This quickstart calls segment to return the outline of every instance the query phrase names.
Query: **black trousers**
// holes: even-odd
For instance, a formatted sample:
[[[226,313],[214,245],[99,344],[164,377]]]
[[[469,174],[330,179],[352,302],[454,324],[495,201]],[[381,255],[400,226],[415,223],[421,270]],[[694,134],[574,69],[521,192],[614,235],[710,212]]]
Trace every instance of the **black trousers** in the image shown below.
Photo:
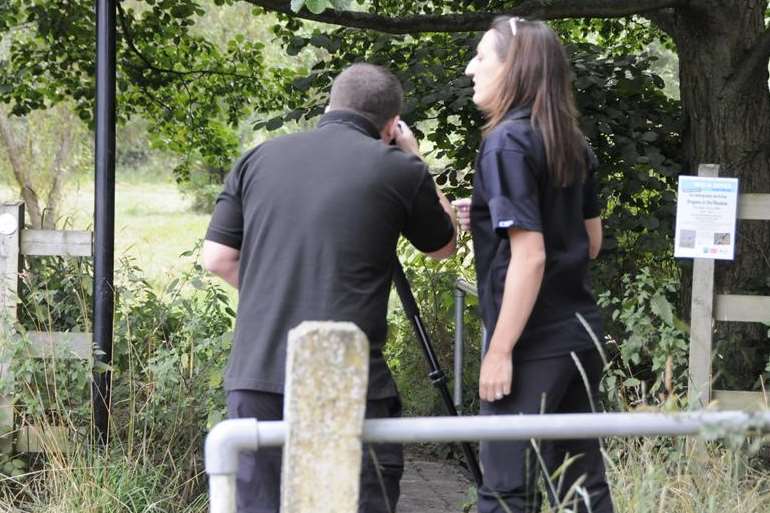
[[[547,472],[545,486],[552,506],[562,503],[576,513],[614,513],[598,440],[558,440],[536,441],[537,450],[530,441],[481,442],[480,457],[483,473],[483,483],[478,492],[478,513],[537,513],[541,511],[542,499],[538,486],[538,478],[544,475],[543,466]],[[482,403],[481,414],[493,415],[556,413],[591,413],[590,397],[598,407],[598,388],[602,373],[602,362],[598,352],[592,350],[576,353],[590,383],[587,390],[578,368],[571,355],[537,360],[517,362],[514,357],[513,380],[511,394],[500,401]]]
[[[359,505],[358,513],[395,513],[400,491],[400,481],[403,471],[403,453],[401,444],[364,444]],[[282,448],[265,448],[253,453],[240,454],[236,488],[238,513],[278,513],[280,506],[280,487],[282,456]],[[260,420],[283,420],[283,395],[249,390],[234,390],[227,393],[228,418],[256,418]],[[366,418],[401,417],[401,403],[397,397],[367,401]]]

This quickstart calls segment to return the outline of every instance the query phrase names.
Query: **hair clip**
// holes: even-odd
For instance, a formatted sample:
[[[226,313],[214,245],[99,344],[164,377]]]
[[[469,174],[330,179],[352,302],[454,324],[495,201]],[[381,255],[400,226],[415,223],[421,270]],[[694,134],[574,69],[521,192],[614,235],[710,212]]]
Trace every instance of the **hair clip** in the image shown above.
[[[517,22],[520,21],[524,21],[524,19],[519,17],[514,16],[509,19],[509,21],[513,37],[517,35]]]

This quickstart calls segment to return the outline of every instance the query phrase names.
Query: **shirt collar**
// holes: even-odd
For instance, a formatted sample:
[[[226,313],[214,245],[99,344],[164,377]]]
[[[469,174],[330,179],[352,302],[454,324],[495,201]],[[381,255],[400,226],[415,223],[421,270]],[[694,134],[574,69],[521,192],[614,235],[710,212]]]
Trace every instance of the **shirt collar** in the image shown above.
[[[505,117],[505,119],[511,120],[531,118],[532,109],[531,106],[523,106],[521,107],[514,107],[509,110]]]
[[[358,113],[347,110],[333,110],[324,114],[321,118],[318,124],[318,128],[332,124],[345,124],[365,134],[377,139],[380,139],[380,132],[370,120]]]

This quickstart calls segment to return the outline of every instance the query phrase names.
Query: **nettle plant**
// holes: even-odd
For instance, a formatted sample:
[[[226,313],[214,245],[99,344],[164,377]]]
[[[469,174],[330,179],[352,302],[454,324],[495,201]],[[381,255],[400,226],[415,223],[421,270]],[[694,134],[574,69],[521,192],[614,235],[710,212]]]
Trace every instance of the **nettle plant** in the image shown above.
[[[47,258],[27,261],[20,293],[19,318],[15,328],[21,336],[9,336],[7,349],[14,372],[11,380],[6,378],[0,384],[4,393],[12,394],[17,412],[17,422],[24,424],[48,423],[69,425],[86,437],[91,419],[90,388],[92,371],[112,371],[113,436],[128,440],[150,436],[160,443],[169,444],[179,437],[188,440],[187,449],[197,443],[207,427],[221,419],[224,413],[224,396],[221,392],[223,372],[230,345],[230,332],[235,314],[230,305],[230,299],[218,281],[209,276],[197,263],[161,288],[151,286],[140,269],[127,258],[116,265],[113,363],[92,368],[87,361],[69,359],[60,351],[51,358],[33,358],[30,343],[24,335],[26,331],[89,331],[93,269],[88,259]],[[181,256],[197,257],[197,248]]]
[[[622,333],[622,340],[609,336],[609,347],[615,349],[618,358],[610,367],[603,383],[604,392],[612,402],[624,406],[648,403],[684,401],[687,382],[688,326],[676,316],[673,302],[678,293],[679,283],[677,279],[669,276],[670,272],[658,272],[644,266],[636,275],[626,274],[621,279],[621,295],[615,296],[609,291],[599,294],[598,304],[610,312],[611,320],[607,328],[608,333]]]

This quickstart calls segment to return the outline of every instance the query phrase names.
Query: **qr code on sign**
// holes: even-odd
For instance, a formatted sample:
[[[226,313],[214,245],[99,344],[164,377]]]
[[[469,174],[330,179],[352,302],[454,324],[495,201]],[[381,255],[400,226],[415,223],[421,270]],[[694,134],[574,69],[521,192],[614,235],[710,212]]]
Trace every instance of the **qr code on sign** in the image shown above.
[[[684,230],[680,230],[680,235],[679,246],[683,248],[694,248],[695,246],[696,230],[688,230],[682,229]]]

